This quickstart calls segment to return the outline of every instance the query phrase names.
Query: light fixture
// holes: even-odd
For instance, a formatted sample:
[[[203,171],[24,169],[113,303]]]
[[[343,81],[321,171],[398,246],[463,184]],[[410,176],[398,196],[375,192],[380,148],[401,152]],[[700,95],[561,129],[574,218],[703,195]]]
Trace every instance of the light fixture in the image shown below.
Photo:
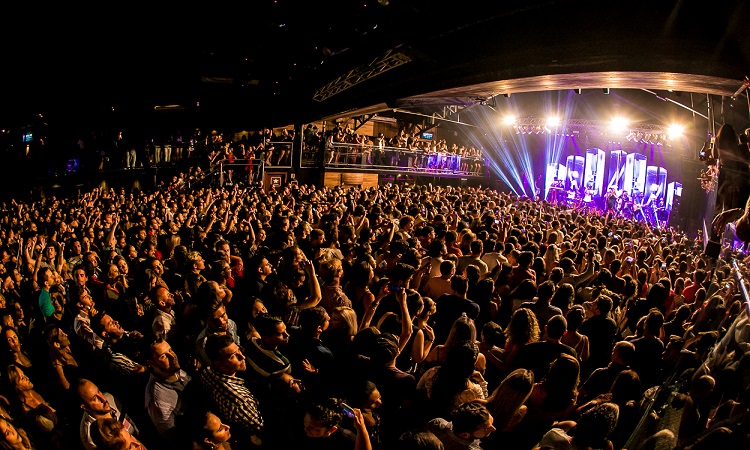
[[[582,91],[582,89],[580,88],[575,88],[574,90],[576,94],[581,95]]]
[[[605,94],[609,94],[610,93],[610,89],[608,88],[602,88],[602,92]]]
[[[516,120],[516,117],[512,115],[508,115],[503,118],[503,123],[506,125],[514,125]]]
[[[550,128],[556,127],[559,126],[560,122],[560,118],[556,116],[549,116],[546,121],[546,126]]]
[[[613,117],[610,122],[610,130],[616,133],[624,132],[624,131],[628,126],[628,120],[622,117]]]
[[[673,140],[682,136],[684,132],[684,126],[679,124],[671,124],[668,128],[668,135],[669,139]]]

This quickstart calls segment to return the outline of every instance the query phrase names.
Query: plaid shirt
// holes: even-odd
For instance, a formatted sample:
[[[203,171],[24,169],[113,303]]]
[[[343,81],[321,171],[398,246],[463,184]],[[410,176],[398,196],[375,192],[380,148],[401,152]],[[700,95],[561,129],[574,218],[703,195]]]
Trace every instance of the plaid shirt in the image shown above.
[[[201,390],[208,395],[212,404],[216,409],[220,418],[231,426],[239,428],[251,435],[259,435],[263,428],[263,420],[260,413],[258,402],[251,392],[247,389],[242,378],[222,374],[215,371],[210,367],[206,367],[200,374]]]

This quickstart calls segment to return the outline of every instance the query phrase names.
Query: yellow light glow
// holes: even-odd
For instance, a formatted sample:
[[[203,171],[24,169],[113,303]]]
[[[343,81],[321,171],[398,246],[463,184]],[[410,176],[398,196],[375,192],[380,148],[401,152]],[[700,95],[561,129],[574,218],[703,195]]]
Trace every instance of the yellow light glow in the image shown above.
[[[671,124],[668,129],[668,133],[669,139],[675,139],[683,135],[685,127],[683,125],[677,124]]]
[[[628,128],[629,124],[628,120],[622,117],[614,117],[610,122],[610,129],[615,132],[620,132],[624,131]]]

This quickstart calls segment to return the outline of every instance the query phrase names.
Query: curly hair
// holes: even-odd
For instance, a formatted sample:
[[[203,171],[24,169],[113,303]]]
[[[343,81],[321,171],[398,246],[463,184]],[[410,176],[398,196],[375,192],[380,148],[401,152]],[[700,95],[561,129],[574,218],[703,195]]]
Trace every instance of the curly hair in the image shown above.
[[[540,329],[535,315],[529,308],[519,308],[512,315],[510,322],[506,328],[505,332],[507,339],[507,343],[516,344],[523,344],[535,342],[539,341]]]

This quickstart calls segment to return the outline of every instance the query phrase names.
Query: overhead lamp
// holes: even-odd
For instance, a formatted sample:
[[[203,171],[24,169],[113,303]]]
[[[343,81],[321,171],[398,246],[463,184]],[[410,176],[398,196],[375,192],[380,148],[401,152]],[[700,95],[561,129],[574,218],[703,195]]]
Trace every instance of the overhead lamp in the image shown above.
[[[624,131],[628,126],[628,120],[622,117],[613,117],[610,122],[610,127],[611,131],[619,133]]]
[[[605,94],[610,94],[610,89],[608,88],[602,88],[602,92]]]
[[[556,116],[549,116],[546,121],[546,125],[551,128],[556,127],[560,125],[560,118]]]
[[[669,139],[674,139],[678,138],[682,136],[684,132],[684,126],[679,124],[673,124],[669,126],[668,131],[668,135]]]
[[[516,120],[516,117],[512,115],[508,115],[503,118],[503,123],[506,125],[514,125]]]
[[[582,89],[580,88],[575,88],[574,90],[576,94],[581,95],[582,91]]]

